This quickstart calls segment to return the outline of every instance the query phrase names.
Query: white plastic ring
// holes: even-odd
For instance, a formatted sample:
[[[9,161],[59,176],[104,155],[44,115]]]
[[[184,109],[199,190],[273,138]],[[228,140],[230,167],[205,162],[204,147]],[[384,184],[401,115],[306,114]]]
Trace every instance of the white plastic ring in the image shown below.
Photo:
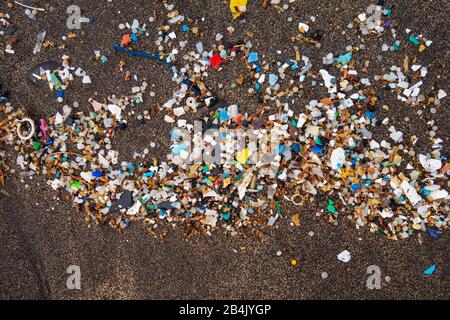
[[[32,138],[35,132],[35,125],[33,120],[29,118],[25,118],[21,120],[18,120],[19,123],[17,127],[17,133],[19,137],[23,140],[28,140]],[[28,134],[29,135],[24,136],[22,133],[22,123],[27,121],[31,129],[30,130]]]
[[[294,194],[291,198],[292,203],[293,203],[298,206],[299,204],[300,206],[303,202],[303,198],[300,194],[296,193],[298,194]],[[297,200],[300,199],[300,201]]]

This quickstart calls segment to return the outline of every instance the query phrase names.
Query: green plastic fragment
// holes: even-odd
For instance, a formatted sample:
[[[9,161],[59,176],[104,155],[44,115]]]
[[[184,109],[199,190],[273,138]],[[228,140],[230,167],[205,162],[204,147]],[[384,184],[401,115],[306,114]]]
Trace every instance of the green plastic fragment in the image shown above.
[[[318,145],[323,145],[321,139],[318,137],[315,138],[315,143]]]
[[[281,214],[281,209],[280,205],[278,201],[276,201],[277,215],[278,216],[282,215]]]
[[[230,213],[222,213],[222,218],[226,221],[228,221],[230,219],[231,215]]]
[[[419,39],[415,37],[412,35],[409,37],[409,41],[416,45],[417,47],[420,43]]]
[[[297,127],[297,121],[295,119],[291,119],[291,122],[294,127]]]
[[[334,201],[330,200],[329,200],[327,209],[328,209],[329,212],[334,213],[336,212],[336,209],[334,205]]]
[[[70,183],[70,187],[76,189],[80,188],[82,184],[81,183],[80,181],[73,181]]]
[[[156,204],[153,204],[145,206],[145,209],[148,211],[153,211],[157,209],[157,205]]]
[[[35,141],[33,143],[34,150],[36,151],[40,149],[41,144],[39,142]]]
[[[397,161],[399,162],[385,162],[381,164],[385,167],[392,166],[397,165],[395,166],[400,166],[400,165],[402,161]]]
[[[51,73],[50,75],[50,79],[51,81],[54,85],[54,89],[59,89],[61,85],[61,83],[59,79],[58,78],[55,73]]]

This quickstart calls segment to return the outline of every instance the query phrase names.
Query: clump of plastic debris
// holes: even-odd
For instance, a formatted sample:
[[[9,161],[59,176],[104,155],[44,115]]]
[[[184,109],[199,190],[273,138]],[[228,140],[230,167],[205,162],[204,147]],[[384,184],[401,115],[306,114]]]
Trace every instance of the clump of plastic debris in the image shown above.
[[[315,66],[296,46],[290,59],[273,63],[255,47],[250,36],[237,43],[225,47],[220,34],[215,35],[216,44],[208,46],[199,38],[194,51],[188,51],[185,34],[199,34],[172,5],[166,4],[167,17],[155,40],[156,53],[141,49],[140,40],[148,34],[146,24],[136,20],[118,25],[122,33],[112,45],[113,53],[124,59],[151,59],[170,69],[173,81],[180,86],[160,109],[165,112],[164,120],[174,126],[170,134],[173,144],[165,162],[152,159],[149,152],[137,153],[135,162],[121,161],[119,153],[111,148],[115,132],[124,128],[132,110],[143,103],[148,84],[144,81],[134,88],[129,96],[118,98],[112,95],[102,100],[90,99],[91,112],[85,113],[66,105],[56,114],[36,120],[35,129],[22,134],[26,114],[14,111],[10,104],[1,106],[2,115],[1,141],[17,150],[17,166],[30,175],[43,174],[49,177],[48,184],[54,190],[63,189],[72,195],[74,203],[85,212],[88,221],[108,222],[111,226],[124,229],[134,220],[142,220],[153,235],[162,224],[191,226],[192,230],[211,231],[222,228],[234,235],[240,230],[261,226],[271,227],[284,216],[283,203],[287,201],[299,207],[318,204],[318,215],[335,224],[341,216],[350,218],[358,228],[366,227],[372,232],[390,239],[404,239],[417,232],[439,232],[449,227],[448,175],[450,167],[439,136],[429,134],[432,152],[424,154],[413,153],[417,140],[389,125],[389,118],[380,119],[377,111],[384,101],[377,91],[382,88],[401,102],[413,107],[419,104],[438,109],[447,94],[441,88],[427,99],[420,92],[428,71],[416,61],[411,67],[400,57],[403,68],[393,65],[385,75],[364,76],[367,64],[357,65],[364,55],[363,45],[348,45],[346,52],[329,53],[322,59],[323,65]],[[226,104],[209,90],[204,82],[209,72],[217,72],[238,61],[246,63],[234,86],[245,86],[249,95],[259,96],[266,107],[252,114],[240,112],[237,104]],[[68,85],[78,75],[84,83],[91,83],[84,69],[71,67],[66,55],[61,65],[37,66],[30,76],[56,91],[60,102]],[[363,37],[380,36],[393,28],[390,7],[371,6],[348,26]],[[308,23],[295,21],[298,32],[291,37],[303,45],[313,45],[320,49],[321,32],[314,29],[315,16]],[[320,95],[310,97],[310,101],[297,112],[296,98],[307,88],[319,88]],[[229,1],[233,19],[247,11],[247,1]],[[223,156],[217,162],[199,161],[211,147]],[[199,132],[184,118],[187,113],[194,114],[204,125]],[[230,137],[239,130],[244,141],[257,137],[257,143],[243,146]],[[407,36],[408,41],[419,47],[432,45],[426,38]],[[387,49],[397,52],[400,36],[398,31],[391,33],[395,40]],[[181,132],[193,132],[192,147],[182,139]],[[347,263],[352,257],[348,251],[343,251],[337,258]],[[385,138],[375,139],[371,132],[375,128],[384,132]],[[299,214],[289,218],[296,227],[302,226]],[[109,59],[96,50],[95,58],[105,64]],[[278,138],[275,150],[267,143],[273,134]],[[122,73],[126,65],[124,60],[119,66]],[[125,82],[133,76],[125,71]],[[217,128],[216,133],[210,133],[206,128]],[[276,0],[265,5],[279,6]]]

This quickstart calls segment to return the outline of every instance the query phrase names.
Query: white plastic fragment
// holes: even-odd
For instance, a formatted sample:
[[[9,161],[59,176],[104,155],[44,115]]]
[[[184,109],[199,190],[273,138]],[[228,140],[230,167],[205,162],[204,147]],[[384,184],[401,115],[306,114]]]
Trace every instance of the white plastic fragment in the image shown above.
[[[337,255],[338,260],[339,260],[345,263],[349,262],[351,259],[351,255],[349,251],[347,250],[345,250],[343,251]]]
[[[140,209],[142,205],[140,201],[136,201],[133,205],[133,206],[128,209],[126,213],[128,215],[136,215],[138,214]]]
[[[59,125],[63,123],[64,119],[64,118],[58,111],[55,116],[55,125]]]
[[[413,186],[410,185],[408,181],[404,180],[403,180],[400,186],[402,189],[404,193],[413,206],[414,205],[415,205],[422,200],[422,199]]]
[[[299,22],[298,27],[298,31],[302,33],[306,33],[308,32],[310,27],[306,24],[302,22]]]
[[[272,216],[271,216],[268,221],[268,226],[273,226],[276,221],[276,217]]]
[[[108,105],[108,109],[116,118],[120,118],[122,110],[119,106],[111,104]]]
[[[83,179],[89,183],[93,179],[92,172],[81,172],[80,175]]]
[[[184,115],[185,113],[185,111],[183,107],[177,107],[179,108],[175,108],[173,109],[174,115],[178,117]]]
[[[171,117],[167,115],[165,115],[164,118],[165,121],[169,123],[174,123],[175,121],[176,120]]]
[[[427,198],[433,201],[441,199],[447,198],[449,194],[446,190],[442,189],[439,190],[431,191]]]
[[[447,94],[444,90],[440,89],[438,92],[438,99],[442,99],[446,97],[447,95]]]
[[[345,151],[343,148],[339,147],[340,148],[337,148],[332,152],[330,160],[331,160],[331,167],[336,170],[340,169],[343,165],[345,161]]]
[[[403,133],[399,131],[395,131],[395,132],[390,133],[390,137],[393,141],[397,142],[397,143],[401,141],[403,136]]]
[[[337,91],[336,78],[330,75],[327,70],[322,69],[318,71],[321,75],[325,83],[325,85],[328,89],[328,92],[331,93],[336,93]]]
[[[218,214],[217,211],[209,209],[207,209],[205,213],[205,217],[204,222],[206,225],[209,225],[213,227],[216,226],[218,218]]]
[[[99,163],[103,168],[109,168],[110,162],[104,157],[100,154],[98,155]]]
[[[437,171],[442,168],[442,164],[441,160],[429,158],[421,154],[419,156],[419,160],[423,168],[427,171],[432,173]]]
[[[374,140],[371,140],[370,143],[370,148],[373,150],[378,149],[380,148],[380,144]]]
[[[393,215],[392,211],[387,209],[388,208],[384,208],[381,212],[380,215],[384,218],[392,218],[393,216]]]
[[[306,114],[302,113],[299,116],[299,118],[297,124],[297,128],[302,128],[306,121],[307,121],[308,117]]]
[[[91,80],[91,78],[87,75],[85,75],[82,80],[83,85],[84,84],[88,84],[92,83]]]
[[[36,54],[40,52],[42,47],[42,45],[46,35],[46,31],[43,31],[37,35],[37,40],[35,46],[33,50],[33,54]]]

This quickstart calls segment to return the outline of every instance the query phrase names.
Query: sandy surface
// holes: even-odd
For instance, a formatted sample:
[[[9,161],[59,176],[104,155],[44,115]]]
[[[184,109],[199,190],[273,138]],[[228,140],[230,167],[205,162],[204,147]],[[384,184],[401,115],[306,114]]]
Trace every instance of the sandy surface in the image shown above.
[[[121,298],[156,299],[450,299],[449,266],[449,232],[436,241],[425,235],[422,245],[415,239],[394,242],[379,238],[365,229],[356,230],[354,223],[341,216],[337,227],[315,216],[317,206],[301,210],[302,228],[291,227],[289,216],[297,209],[283,202],[286,215],[273,228],[265,230],[260,240],[254,237],[245,239],[217,233],[210,237],[203,235],[184,240],[179,230],[171,230],[165,239],[156,239],[147,235],[142,224],[135,223],[121,235],[106,225],[87,227],[82,216],[71,205],[71,201],[64,192],[56,193],[47,185],[44,177],[21,181],[19,175],[10,175],[0,193],[0,298],[80,299]],[[105,64],[94,62],[94,49],[109,53],[111,46],[120,36],[119,23],[132,22],[133,18],[145,20],[156,11],[158,26],[165,11],[160,1],[77,1],[86,16],[96,18],[96,25],[84,25],[79,37],[65,42],[69,45],[65,50],[45,49],[35,57],[32,53],[37,33],[47,29],[47,38],[56,40],[66,33],[66,8],[75,1],[44,1],[55,8],[53,13],[40,14],[37,22],[30,21],[18,7],[10,11],[20,40],[15,47],[16,55],[0,56],[0,79],[12,92],[11,100],[15,106],[25,106],[32,117],[49,116],[62,108],[50,91],[41,91],[25,81],[26,72],[37,63],[51,59],[59,60],[63,54],[68,54],[75,65],[84,67],[94,82],[90,87],[74,82],[66,92],[66,103],[80,102],[82,110],[89,110],[88,97],[128,94],[132,84],[125,83],[117,71],[118,61],[124,57],[108,55],[110,61]],[[260,53],[278,60],[292,55],[291,35],[295,32],[296,24],[286,22],[290,15],[294,21],[307,20],[312,14],[318,18],[314,28],[324,31],[321,50],[302,46],[302,53],[312,58],[316,66],[327,52],[345,52],[345,47],[357,40],[341,34],[350,20],[365,10],[370,1],[297,1],[292,5],[295,9],[282,14],[272,8],[264,10],[258,1],[251,1],[245,22],[232,21],[227,6],[221,1],[174,1],[179,11],[191,19],[188,25],[196,25],[205,32],[203,43],[212,43],[215,33],[226,33],[225,28],[232,24],[237,29],[232,42],[248,31],[254,32],[254,44]],[[420,58],[420,63],[428,67],[429,75],[422,90],[429,93],[433,86],[450,92],[448,84],[449,67],[448,18],[450,11],[446,0],[432,1],[401,0],[394,3],[393,20],[401,29],[410,28],[435,42]],[[169,125],[163,121],[163,113],[144,123],[133,121],[116,137],[114,145],[124,159],[131,160],[131,151],[145,149],[150,141],[159,143],[158,157],[163,160],[167,151]],[[387,97],[391,112],[379,111],[382,115],[388,115],[398,130],[426,139],[427,121],[433,117],[441,130],[439,134],[448,150],[449,140],[449,109],[447,104],[435,115],[426,112],[422,118],[417,117],[413,108]],[[129,70],[153,84],[156,98],[147,97],[143,108],[149,108],[168,99],[175,87],[167,70],[155,62],[127,58]],[[220,72],[211,72],[207,85],[228,103],[238,103],[243,111],[257,110],[260,106],[255,99],[236,89],[219,90],[219,82],[228,88],[238,74],[245,71],[242,63],[236,62]],[[400,65],[405,54],[418,55],[415,48],[405,48],[399,53],[388,53],[380,63],[376,58],[381,52],[382,40],[371,38],[363,59],[372,61],[369,73],[381,73],[394,64]],[[380,266],[384,286],[379,290],[368,290],[366,269],[370,265]],[[80,265],[82,290],[66,289],[66,268],[71,265]],[[336,255],[345,249],[352,253],[352,260],[346,264],[338,261]],[[422,275],[423,270],[438,261],[438,270],[431,276]],[[152,52],[155,31],[144,42]],[[300,261],[295,268],[290,264],[291,258]],[[321,277],[322,271],[330,275],[325,281]],[[418,146],[429,151],[429,143]],[[305,93],[304,102],[314,98]],[[275,254],[278,250],[284,251],[280,258]],[[415,121],[404,122],[405,116]],[[196,45],[194,37],[189,45]],[[42,1],[27,1],[34,4]]]

